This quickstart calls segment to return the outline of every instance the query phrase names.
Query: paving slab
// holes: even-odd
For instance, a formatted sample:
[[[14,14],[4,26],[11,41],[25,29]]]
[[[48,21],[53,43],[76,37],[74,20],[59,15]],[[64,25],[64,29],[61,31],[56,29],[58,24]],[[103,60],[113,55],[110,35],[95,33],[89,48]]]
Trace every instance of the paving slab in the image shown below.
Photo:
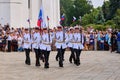
[[[31,59],[31,66],[25,65],[24,60],[25,60],[25,56],[24,52],[10,52],[12,53],[4,52],[0,52],[0,80],[120,80],[120,54],[115,53],[111,53],[108,51],[83,51],[81,55],[81,65],[79,66],[77,66],[73,64],[69,63],[69,59],[70,53],[69,51],[66,51],[65,55],[64,68],[59,68],[58,62],[55,59],[56,53],[58,52],[51,52],[50,55],[49,64],[50,62],[50,68],[48,69],[44,69],[44,64],[41,60],[41,66],[39,67],[35,67],[35,56],[34,52],[32,52],[30,53]]]

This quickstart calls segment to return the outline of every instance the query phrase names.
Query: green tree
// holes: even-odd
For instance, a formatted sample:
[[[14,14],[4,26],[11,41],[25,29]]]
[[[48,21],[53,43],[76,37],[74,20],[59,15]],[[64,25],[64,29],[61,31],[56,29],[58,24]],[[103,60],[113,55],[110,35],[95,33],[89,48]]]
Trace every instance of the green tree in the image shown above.
[[[97,14],[97,18],[96,23],[99,24],[103,24],[105,21],[103,11],[101,10],[101,6],[99,9],[100,9],[99,12],[98,16]]]
[[[109,20],[111,20],[114,16],[118,8],[119,10],[120,6],[120,0],[108,0],[110,1],[109,8],[110,11],[106,19]]]
[[[90,13],[90,11],[93,7],[89,2],[88,0],[60,0],[61,6],[61,16],[64,12],[65,16],[65,25],[70,25],[74,23],[72,21],[73,17],[74,15],[77,19],[77,24],[78,22],[79,16],[82,16],[87,13]]]
[[[97,9],[94,9],[90,12],[92,13],[86,14],[84,15],[82,19],[82,23],[84,26],[90,24],[97,24],[100,20],[98,16],[101,16],[99,12],[100,12],[100,8],[95,8]]]
[[[75,12],[74,15],[78,18],[80,17],[78,16],[82,16],[87,13],[91,13],[90,12],[93,7],[87,0],[75,0],[74,3],[75,8]]]
[[[103,14],[105,21],[107,18],[107,17],[110,12],[109,5],[110,5],[110,1],[104,1],[104,3],[102,7]]]
[[[116,24],[116,28],[120,28],[120,9],[117,9],[117,10],[113,19],[114,23]]]
[[[86,14],[89,14],[93,8],[93,7],[89,1],[87,0],[75,0],[74,3],[74,8],[75,12],[74,10],[74,15],[78,20],[81,15],[82,17]]]
[[[62,25],[64,26],[68,24],[69,15],[72,15],[70,13],[72,5],[73,5],[73,1],[71,0],[60,0],[60,7],[61,17],[64,13],[65,15],[65,19],[63,24]]]

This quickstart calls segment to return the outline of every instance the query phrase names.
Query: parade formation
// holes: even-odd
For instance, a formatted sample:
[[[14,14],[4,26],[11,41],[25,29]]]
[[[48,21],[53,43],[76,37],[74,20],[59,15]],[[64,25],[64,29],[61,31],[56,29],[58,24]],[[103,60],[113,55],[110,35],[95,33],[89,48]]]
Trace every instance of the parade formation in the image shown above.
[[[31,60],[30,53],[31,51],[35,53],[35,59],[36,57],[35,66],[41,66],[40,61],[41,59],[43,63],[44,61],[44,68],[49,68],[49,60],[50,52],[53,51],[57,51],[56,53],[55,60],[59,62],[58,63],[59,67],[64,67],[64,55],[66,50],[70,50],[71,52],[69,59],[69,62],[74,64],[77,66],[79,66],[81,64],[80,59],[81,52],[84,50],[89,51],[87,50],[95,51],[97,50],[114,52],[115,51],[118,53],[120,53],[120,43],[119,45],[120,37],[120,32],[118,31],[113,31],[110,29],[105,30],[107,31],[101,31],[95,30],[92,28],[91,27],[87,30],[86,30],[81,26],[69,27],[58,26],[54,29],[50,29],[47,27],[39,28],[41,27],[27,28],[16,28],[18,29],[11,28],[10,29],[8,25],[6,26],[1,28],[0,39],[1,40],[0,45],[0,49],[3,51],[12,52],[10,51],[15,51],[21,52],[25,51],[25,57],[26,55],[25,64],[30,65],[31,65]]]
[[[61,80],[120,80],[120,60],[119,62],[120,56],[120,0],[98,0],[100,1],[94,0],[0,0],[0,70],[0,79],[3,80]]]
[[[25,31],[23,39],[26,58],[25,63],[28,65],[32,64],[30,62],[30,53],[31,47],[33,48],[36,56],[36,62],[35,66],[40,66],[40,61],[39,61],[41,57],[45,57],[43,58],[42,58],[44,62],[44,68],[49,68],[49,57],[51,49],[51,46],[54,39],[55,43],[55,44],[57,51],[56,59],[59,63],[59,67],[63,67],[64,56],[65,50],[68,46],[69,47],[72,53],[71,52],[70,61],[72,64],[72,58],[74,63],[74,64],[78,66],[80,65],[80,56],[81,52],[84,47],[83,45],[84,41],[84,36],[83,38],[84,34],[83,36],[82,31],[77,25],[75,28],[70,27],[72,28],[68,29],[72,32],[69,34],[67,34],[65,30],[64,30],[62,26],[58,26],[57,28],[57,32],[55,33],[53,33],[49,32],[48,28],[43,28],[42,31],[43,29],[42,34],[37,26],[36,28],[35,26],[34,33],[33,35],[30,34],[28,29],[25,29]]]
[[[89,28],[86,32],[82,26],[80,26],[76,25],[78,26],[68,28],[61,26],[57,26],[56,29],[50,29],[47,27],[39,28],[41,27],[27,28],[22,28],[14,29],[7,27],[3,27],[1,30],[1,36],[0,34],[1,40],[0,46],[1,50],[10,52],[13,51],[25,51],[25,57],[26,55],[25,64],[30,65],[31,65],[30,52],[35,52],[35,56],[36,60],[35,62],[35,66],[41,66],[40,61],[41,59],[44,63],[44,68],[49,68],[49,60],[50,52],[53,51],[57,51],[55,58],[56,61],[58,61],[59,67],[64,67],[64,54],[66,50],[66,49],[71,51],[70,58],[69,56],[69,61],[70,63],[74,63],[77,66],[81,65],[80,64],[80,57],[82,50],[103,50],[101,51],[108,50],[106,51],[110,50],[111,52],[116,51],[119,53],[120,53],[119,45],[120,32],[118,31],[114,32],[110,29],[108,29],[105,31],[96,31],[92,28]]]

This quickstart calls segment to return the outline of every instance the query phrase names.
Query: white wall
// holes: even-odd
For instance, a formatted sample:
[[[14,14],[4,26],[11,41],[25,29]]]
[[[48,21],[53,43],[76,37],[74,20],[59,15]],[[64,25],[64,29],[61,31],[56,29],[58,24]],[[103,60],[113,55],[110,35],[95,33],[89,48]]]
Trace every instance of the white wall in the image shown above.
[[[55,26],[58,25],[56,26],[60,25],[60,0],[54,0],[55,4],[53,5],[55,5],[54,9],[55,8],[54,12],[55,16],[54,14],[55,19],[54,21],[55,25],[54,23]]]
[[[18,1],[18,2],[11,3],[10,6],[11,6],[10,9],[11,11],[10,12],[11,26],[12,27],[21,27],[22,26],[21,21],[22,20],[21,17],[22,19],[21,12],[21,5],[22,3]],[[15,1],[13,0],[10,2]],[[17,1],[18,0],[16,0],[16,1]]]
[[[10,0],[12,1],[8,0],[0,0],[0,2],[12,2],[10,3],[6,3],[2,4],[0,3],[0,22],[2,22],[2,24],[9,23],[11,24],[11,27],[29,27],[29,22],[28,24],[27,19],[29,19],[28,1],[29,0]],[[46,22],[47,25],[47,17],[48,15],[50,19],[49,23],[51,28],[56,27],[58,24],[59,26],[60,16],[60,9],[59,11],[60,5],[59,0],[42,0],[43,2],[44,14]],[[41,2],[41,0],[31,0],[31,7],[30,11],[31,10],[30,14],[32,15],[30,17],[31,21],[31,27],[33,27],[37,26],[38,15],[40,10]]]
[[[46,17],[49,16],[50,20],[49,20],[49,24],[50,28],[53,28],[59,25],[60,17],[60,5],[59,0],[48,0],[50,1],[46,0],[43,0],[44,14],[45,12],[45,19],[48,19]],[[45,21],[47,22],[47,20]],[[47,23],[47,24],[48,24],[48,23]]]
[[[10,23],[10,6],[9,2],[11,1],[8,0],[0,0],[0,24],[5,25],[6,23]]]
[[[31,11],[32,10],[31,16],[32,14],[31,19],[31,27],[33,27],[37,26],[37,22],[40,9],[41,1],[42,0],[32,0],[31,9],[32,7]]]
[[[28,8],[28,0],[21,0],[22,4],[21,5],[21,17],[22,15],[21,21],[22,27],[27,27],[25,28],[29,27],[29,25],[27,21],[29,18],[29,16],[28,11],[29,13]]]

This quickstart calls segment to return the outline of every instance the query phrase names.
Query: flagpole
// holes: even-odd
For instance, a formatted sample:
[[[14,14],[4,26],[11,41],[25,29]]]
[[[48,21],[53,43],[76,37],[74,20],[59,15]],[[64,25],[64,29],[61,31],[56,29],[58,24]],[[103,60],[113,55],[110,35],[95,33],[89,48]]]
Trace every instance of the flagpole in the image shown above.
[[[39,27],[40,27],[40,35],[42,35],[42,27],[41,29],[42,25],[42,22],[44,21],[41,21],[41,23]],[[39,6],[42,6],[42,0],[41,1],[41,5]]]
[[[28,18],[29,24],[29,28],[30,40],[32,38],[31,33],[31,0],[28,0],[28,14],[29,20]],[[31,46],[31,51],[32,49],[32,44]]]
[[[42,35],[42,29],[41,28],[42,20],[39,27],[40,27],[40,35]]]
[[[65,26],[63,24],[63,42],[65,42]]]
[[[49,17],[47,16],[48,28],[48,33],[49,43],[50,41],[50,33],[49,22]]]
[[[28,15],[29,19],[29,27],[30,39],[31,37],[31,25],[30,16],[31,18],[30,11],[30,7],[31,3],[30,0],[28,0],[28,10],[29,14],[28,12],[29,17]]]
[[[62,25],[64,20],[65,20],[64,17],[64,13],[61,18],[61,22],[63,22],[61,24],[63,28],[62,32],[63,30],[63,43],[65,40],[65,32],[64,25]]]

